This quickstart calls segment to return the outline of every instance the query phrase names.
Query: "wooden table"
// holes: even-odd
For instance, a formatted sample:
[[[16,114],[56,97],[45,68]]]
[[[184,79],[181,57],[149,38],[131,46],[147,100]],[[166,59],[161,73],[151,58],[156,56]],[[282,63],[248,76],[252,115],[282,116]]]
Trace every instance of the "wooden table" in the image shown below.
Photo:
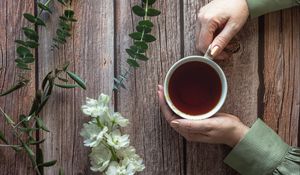
[[[64,90],[56,89],[54,93],[42,114],[43,118],[52,133],[38,133],[39,138],[47,138],[46,142],[40,147],[44,150],[46,160],[58,159],[56,167],[45,170],[48,175],[57,174],[60,165],[64,168],[67,175],[72,174],[81,175],[92,174],[89,168],[88,154],[89,150],[83,146],[83,140],[79,135],[83,123],[89,119],[80,112],[80,107],[84,102],[86,96],[95,98],[102,92],[112,95],[112,78],[127,66],[125,49],[132,43],[127,34],[133,31],[138,18],[131,13],[131,7],[141,1],[137,0],[75,0],[73,4],[78,21],[73,30],[74,35],[63,48],[53,53],[49,52],[49,47],[57,25],[56,20],[61,12],[61,8],[57,3],[55,12],[47,21],[47,27],[39,30],[41,45],[37,51],[38,61],[30,75],[32,80],[29,86],[10,95],[0,98],[0,106],[15,118],[22,112],[27,112],[35,91],[45,74],[57,64],[61,64],[68,60],[72,61],[71,69],[87,80],[88,86],[87,91],[77,90]],[[141,64],[141,68],[133,71],[126,85],[128,90],[123,90],[113,96],[113,106],[130,120],[131,124],[126,130],[130,135],[131,141],[144,160],[147,169],[141,174],[166,175],[229,175],[237,173],[223,163],[223,159],[229,151],[228,147],[216,145],[189,143],[170,128],[163,118],[159,108],[156,90],[157,84],[162,83],[168,68],[179,59],[185,56],[196,54],[195,45],[195,31],[197,27],[197,11],[209,1],[205,0],[158,0],[155,6],[162,10],[162,14],[153,20],[155,24],[154,33],[158,40],[151,45],[148,55],[152,59],[145,63]],[[222,110],[239,116],[243,122],[250,126],[259,116],[270,126],[289,144],[296,146],[300,144],[299,128],[300,74],[300,8],[293,8],[274,13],[249,21],[237,37],[241,45],[241,50],[228,60],[219,63],[225,71],[228,79],[229,91],[227,100]],[[14,61],[16,57],[14,40],[25,37],[20,34],[21,27],[28,23],[21,17],[23,12],[34,12],[34,0],[0,0],[0,67],[4,66],[5,70],[0,73],[0,91],[6,89],[15,81],[17,72]],[[17,155],[10,149],[0,148],[0,174],[7,175],[15,175],[34,174],[29,160],[25,154]],[[5,132],[9,140],[16,141],[10,134],[7,126],[1,117],[0,122],[0,130]]]

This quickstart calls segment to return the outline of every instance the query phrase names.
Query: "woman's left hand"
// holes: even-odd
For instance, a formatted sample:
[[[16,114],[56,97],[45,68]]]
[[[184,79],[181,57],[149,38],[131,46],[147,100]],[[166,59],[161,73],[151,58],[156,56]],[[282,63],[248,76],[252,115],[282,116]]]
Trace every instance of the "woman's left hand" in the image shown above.
[[[229,114],[223,113],[216,113],[213,117],[203,120],[198,120],[194,121],[180,118],[174,113],[172,111],[167,104],[164,97],[163,87],[159,85],[158,90],[159,101],[162,113],[164,114],[165,118],[172,128],[174,128],[178,133],[184,137],[189,141],[210,143],[219,144],[225,144],[229,146],[234,147],[245,135],[248,132],[249,128],[241,122],[239,118],[235,116]]]

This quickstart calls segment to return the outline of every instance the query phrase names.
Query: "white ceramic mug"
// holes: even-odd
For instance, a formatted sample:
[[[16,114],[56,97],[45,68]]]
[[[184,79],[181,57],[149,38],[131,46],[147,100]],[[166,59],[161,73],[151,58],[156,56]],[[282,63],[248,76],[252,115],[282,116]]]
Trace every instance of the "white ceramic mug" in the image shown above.
[[[223,104],[224,104],[227,94],[227,88],[228,90],[226,77],[223,71],[218,64],[213,61],[211,56],[210,53],[210,49],[208,49],[208,50],[204,56],[189,56],[182,59],[176,62],[169,70],[166,76],[164,83],[164,94],[166,101],[168,105],[172,110],[174,112],[179,116],[186,119],[195,120],[200,120],[208,118],[212,116],[219,111]],[[175,106],[172,102],[170,98],[168,89],[169,81],[175,70],[182,65],[188,62],[192,62],[193,61],[197,61],[205,63],[214,69],[217,73],[221,81],[221,87],[222,85],[221,92],[221,96],[218,102],[215,106],[215,107],[206,113],[199,115],[190,115],[185,113],[181,111],[177,108]]]

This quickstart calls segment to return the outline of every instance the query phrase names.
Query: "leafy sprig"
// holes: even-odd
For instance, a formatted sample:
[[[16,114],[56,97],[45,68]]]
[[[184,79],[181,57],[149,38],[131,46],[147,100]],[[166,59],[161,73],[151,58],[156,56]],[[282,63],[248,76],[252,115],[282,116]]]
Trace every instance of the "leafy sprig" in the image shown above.
[[[0,106],[0,112],[8,125],[10,125],[13,131],[13,135],[18,139],[19,143],[18,145],[11,145],[0,130],[0,139],[4,144],[0,144],[0,147],[10,147],[16,151],[25,151],[29,157],[36,172],[39,175],[43,174],[43,168],[52,166],[56,164],[56,160],[44,162],[42,151],[38,146],[36,152],[29,147],[32,145],[38,145],[44,142],[46,139],[35,140],[34,134],[42,130],[48,132],[50,132],[43,121],[40,115],[39,115],[52,93],[54,87],[63,88],[72,88],[79,87],[86,89],[85,82],[76,74],[68,70],[69,62],[51,71],[46,75],[42,82],[41,89],[36,92],[30,111],[27,115],[23,114],[19,115],[19,119],[18,122],[14,122],[10,116],[4,112]],[[33,49],[37,49],[39,37],[38,33],[32,27],[24,27],[23,30],[26,40],[15,40],[18,45],[16,50],[19,58],[15,60],[17,67],[23,70],[31,70],[28,64],[34,63],[35,59],[33,55]],[[39,12],[36,16],[28,13],[24,13],[23,16],[36,27],[41,26],[45,26],[45,22],[40,17],[43,11],[51,14],[52,12],[48,4],[53,0],[46,0],[48,1],[44,4],[40,2],[37,3]],[[0,97],[8,94],[27,85],[30,80],[24,77],[22,71],[19,75],[19,81],[9,89],[0,94]],[[74,13],[70,6],[71,1],[67,0],[56,0],[65,6],[68,6],[68,10],[64,10],[64,16],[73,22],[77,20],[74,17]],[[65,25],[61,18],[65,18],[60,16],[59,26],[58,31],[67,29],[63,28],[60,27]],[[70,31],[71,29],[71,22],[68,26],[68,31],[67,36],[71,35]],[[68,77],[76,83],[69,83],[69,80],[63,77]],[[64,174],[62,169],[59,170],[59,175],[63,175]],[[53,45],[57,44],[54,40]]]
[[[128,35],[133,39],[133,45],[130,46],[130,48],[126,49],[126,51],[129,57],[126,62],[129,64],[129,69],[128,69],[123,73],[122,73],[115,78],[114,79],[114,90],[117,91],[120,87],[125,88],[124,81],[127,79],[130,72],[132,68],[136,68],[140,67],[138,60],[139,61],[146,61],[150,59],[146,56],[146,52],[149,47],[148,44],[155,41],[156,40],[155,36],[154,36],[150,34],[154,25],[150,20],[149,17],[152,17],[160,15],[160,11],[152,7],[152,5],[157,1],[155,0],[143,0],[142,2],[142,6],[138,5],[133,6],[132,9],[133,13],[143,18],[143,19],[139,21],[136,27],[136,31]]]
[[[63,15],[59,16],[59,20],[58,27],[56,31],[56,35],[53,39],[52,49],[56,48],[59,49],[59,45],[62,44],[62,45],[66,43],[67,42],[67,38],[72,36],[71,35],[72,23],[76,22],[77,21],[74,17],[74,11],[70,8],[71,2],[71,0],[69,4],[65,1],[60,0],[59,2],[64,6],[68,8],[66,10],[65,8]]]

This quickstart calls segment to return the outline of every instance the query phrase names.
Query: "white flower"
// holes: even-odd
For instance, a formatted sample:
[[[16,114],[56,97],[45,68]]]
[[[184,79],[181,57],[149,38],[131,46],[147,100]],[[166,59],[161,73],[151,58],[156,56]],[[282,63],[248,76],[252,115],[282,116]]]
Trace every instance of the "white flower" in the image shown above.
[[[130,143],[129,136],[130,135],[121,135],[121,134],[120,130],[114,130],[112,133],[108,134],[106,134],[107,142],[109,145],[118,150],[121,148],[123,148],[129,146],[129,141]]]
[[[104,135],[108,130],[109,129],[105,126],[103,129],[98,126],[94,123],[92,122],[88,122],[90,123],[86,123],[83,125],[84,127],[81,132],[80,135],[84,137],[84,145],[90,147],[94,147],[98,145],[102,140]]]
[[[128,119],[124,118],[120,113],[116,112],[114,114],[109,116],[111,123],[116,124],[122,127],[123,127],[127,126],[129,122]]]
[[[110,162],[112,154],[111,154],[110,150],[105,147],[104,145],[100,144],[96,147],[92,148],[92,151],[89,156],[91,161],[91,166],[92,164],[91,170],[95,172],[99,171],[102,172],[106,169]]]
[[[129,147],[117,151],[117,155],[123,159],[121,163],[122,163],[122,165],[127,167],[127,171],[135,173],[136,171],[140,172],[141,170],[142,172],[145,167],[142,160],[139,155],[137,155],[135,150],[134,147],[130,146]]]
[[[98,99],[98,100],[93,99],[89,98],[86,99],[86,104],[81,107],[82,110],[84,114],[88,115],[92,117],[97,117],[101,116],[107,112],[109,111],[108,104],[110,99],[109,96],[105,95],[106,94],[101,94]]]
[[[107,175],[119,175],[119,165],[116,161],[112,161],[109,165],[109,166],[106,172],[104,173]]]

